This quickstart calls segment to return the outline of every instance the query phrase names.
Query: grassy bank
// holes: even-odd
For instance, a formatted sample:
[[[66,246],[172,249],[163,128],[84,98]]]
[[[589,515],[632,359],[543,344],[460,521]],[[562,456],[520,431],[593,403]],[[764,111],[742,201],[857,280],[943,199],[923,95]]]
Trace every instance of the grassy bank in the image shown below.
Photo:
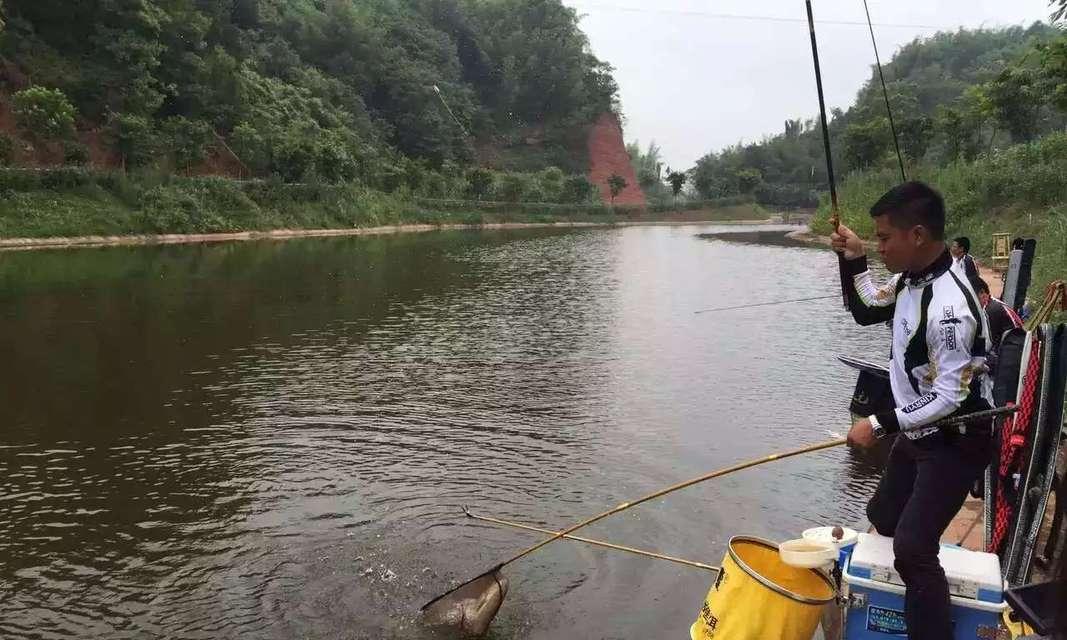
[[[1038,297],[1051,280],[1067,278],[1067,134],[1060,133],[1047,136],[1033,143],[1014,146],[980,158],[973,162],[958,162],[945,166],[918,165],[909,171],[909,177],[927,182],[941,191],[945,198],[948,216],[947,231],[950,237],[964,235],[971,239],[973,253],[987,265],[992,251],[992,233],[1009,233],[1013,237],[1033,237],[1039,240],[1030,297]],[[862,236],[872,238],[873,225],[867,210],[885,191],[900,180],[892,170],[851,174],[840,187],[841,213],[843,222]],[[812,223],[813,232],[829,234],[828,205],[824,202]]]
[[[1,169],[0,174],[0,237],[38,238],[101,235],[221,233],[281,229],[340,229],[405,224],[481,224],[501,222],[607,222],[631,220],[670,219],[676,212],[590,205],[473,202],[417,199],[375,191],[359,185],[288,184],[277,181],[237,181],[220,178],[194,178],[145,174],[133,178],[117,172],[99,172],[80,169],[59,169],[44,171]],[[708,220],[763,220],[768,214],[754,204],[731,201],[700,203],[699,216]]]

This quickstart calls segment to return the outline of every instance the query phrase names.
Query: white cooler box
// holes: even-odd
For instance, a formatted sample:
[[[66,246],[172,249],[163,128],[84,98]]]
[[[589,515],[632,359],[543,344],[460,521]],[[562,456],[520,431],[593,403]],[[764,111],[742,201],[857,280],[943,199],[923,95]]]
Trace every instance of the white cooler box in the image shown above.
[[[878,535],[861,533],[843,573],[850,599],[845,628],[845,640],[883,640],[890,637],[905,637],[907,632],[904,614],[904,586],[894,567],[893,539]],[[995,640],[1001,615],[1007,606],[1003,599],[1003,585],[998,557],[994,554],[975,552],[952,546],[943,545],[938,557],[948,579],[954,629],[953,640]]]

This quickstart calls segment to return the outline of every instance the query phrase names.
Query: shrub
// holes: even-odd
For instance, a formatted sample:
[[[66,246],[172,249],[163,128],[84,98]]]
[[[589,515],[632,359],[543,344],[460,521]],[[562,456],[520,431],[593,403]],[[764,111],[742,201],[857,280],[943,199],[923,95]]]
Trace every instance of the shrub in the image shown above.
[[[482,168],[474,168],[466,172],[466,190],[468,195],[476,200],[482,200],[490,191],[494,182],[494,176],[490,170]]]
[[[527,190],[527,186],[523,178],[520,174],[506,174],[500,179],[499,186],[499,192],[502,200],[506,202],[516,203],[522,201],[524,195]]]
[[[205,206],[203,189],[184,189],[176,185],[161,185],[146,191],[142,194],[139,204],[139,215],[145,229],[158,233],[181,233],[214,232],[228,230],[227,226],[216,212]]]
[[[13,97],[14,111],[18,127],[34,140],[56,140],[73,136],[76,110],[61,90],[41,87],[31,87],[17,93]]]
[[[7,166],[11,164],[14,158],[14,153],[16,145],[16,141],[10,136],[6,134],[0,133],[0,166]]]
[[[544,195],[545,200],[551,202],[558,202],[562,194],[565,176],[562,170],[557,167],[549,167],[538,173],[538,180],[541,191]]]
[[[73,140],[68,140],[63,142],[64,163],[70,165],[85,165],[89,164],[90,158],[89,148],[83,143]]]
[[[596,192],[596,187],[584,176],[576,175],[568,178],[564,181],[561,193],[561,201],[568,203],[573,203],[577,204],[590,202]]]

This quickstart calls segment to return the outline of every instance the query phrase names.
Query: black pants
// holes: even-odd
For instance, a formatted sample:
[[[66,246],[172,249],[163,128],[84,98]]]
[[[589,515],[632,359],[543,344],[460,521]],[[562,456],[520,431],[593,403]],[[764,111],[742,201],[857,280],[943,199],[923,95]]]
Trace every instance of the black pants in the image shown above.
[[[892,448],[884,475],[867,508],[868,518],[880,535],[894,537],[895,567],[906,587],[905,614],[910,640],[946,640],[952,637],[949,596],[946,578],[938,559],[940,537],[963,504],[969,489],[990,461],[991,440],[988,435],[965,435],[936,433],[914,441],[899,435]]]

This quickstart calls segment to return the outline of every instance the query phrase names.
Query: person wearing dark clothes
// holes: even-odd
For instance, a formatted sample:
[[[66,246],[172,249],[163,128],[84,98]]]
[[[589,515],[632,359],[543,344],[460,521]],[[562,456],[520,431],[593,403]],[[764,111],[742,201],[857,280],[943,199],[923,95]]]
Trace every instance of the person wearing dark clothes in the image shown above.
[[[892,322],[890,381],[897,407],[856,421],[847,435],[850,443],[867,449],[883,438],[906,429],[894,442],[882,479],[867,507],[867,516],[880,535],[892,536],[896,569],[905,585],[905,618],[910,640],[945,640],[953,637],[947,579],[938,559],[940,537],[962,505],[971,486],[987,466],[991,452],[991,425],[987,422],[952,428],[922,427],[943,418],[988,409],[993,395],[984,360],[990,347],[988,323],[971,285],[952,268],[953,261],[944,243],[944,202],[937,192],[921,182],[908,182],[891,189],[872,206],[879,252],[887,269],[896,275],[883,286],[875,285],[866,264],[865,245],[855,233],[841,225],[831,237],[833,248],[843,254],[847,278],[843,279],[853,317],[861,326]]]
[[[961,236],[954,239],[949,250],[953,258],[953,268],[967,280],[972,282],[979,278],[979,272],[975,260],[969,253],[971,244],[969,238]]]
[[[988,283],[983,278],[977,278],[972,282],[980,303],[984,309],[988,319],[992,348],[987,357],[987,362],[991,375],[995,373],[998,360],[1000,343],[1005,332],[1013,328],[1021,328],[1023,324],[1021,319],[1013,310],[1000,300],[991,296]]]

